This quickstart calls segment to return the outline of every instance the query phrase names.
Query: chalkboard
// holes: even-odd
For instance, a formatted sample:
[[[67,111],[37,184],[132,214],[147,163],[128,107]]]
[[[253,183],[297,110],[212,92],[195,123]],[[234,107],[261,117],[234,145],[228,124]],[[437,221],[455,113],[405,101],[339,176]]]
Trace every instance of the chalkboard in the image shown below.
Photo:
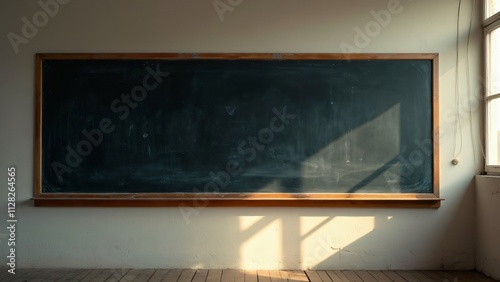
[[[37,186],[34,191],[37,198],[129,198],[134,196],[159,199],[202,198],[250,198],[254,195],[261,199],[274,198],[309,198],[335,199],[361,195],[365,198],[376,198],[381,195],[417,199],[437,198],[437,176],[436,111],[437,103],[436,82],[437,54],[369,55],[304,54],[285,55],[281,54],[218,54],[149,54],[37,54]]]

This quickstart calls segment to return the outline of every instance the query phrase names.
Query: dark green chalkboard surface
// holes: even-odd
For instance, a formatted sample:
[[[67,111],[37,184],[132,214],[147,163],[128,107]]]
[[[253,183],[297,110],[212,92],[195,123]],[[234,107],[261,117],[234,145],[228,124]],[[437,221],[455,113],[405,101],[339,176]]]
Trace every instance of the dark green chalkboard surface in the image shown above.
[[[136,54],[38,54],[37,59],[37,175],[36,198],[131,198],[177,199],[206,198],[256,198],[315,199],[318,194],[321,199],[370,198],[437,198],[437,145],[435,141],[437,104],[436,81],[437,55],[361,55],[345,56],[330,54],[307,55],[243,54],[238,55]]]

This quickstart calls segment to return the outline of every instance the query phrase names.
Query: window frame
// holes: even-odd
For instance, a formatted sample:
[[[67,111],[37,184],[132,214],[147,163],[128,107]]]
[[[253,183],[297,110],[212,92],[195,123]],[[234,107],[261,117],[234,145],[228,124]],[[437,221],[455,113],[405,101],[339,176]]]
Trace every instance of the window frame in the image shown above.
[[[484,72],[485,76],[484,103],[484,133],[486,154],[485,157],[485,172],[488,174],[500,174],[500,164],[493,164],[489,163],[489,154],[490,146],[489,142],[491,134],[495,134],[490,131],[490,125],[491,121],[489,115],[489,104],[494,100],[500,101],[500,93],[490,93],[490,81],[491,77],[490,68],[491,63],[490,56],[490,51],[491,47],[490,40],[490,35],[494,30],[498,30],[500,33],[500,11],[488,17],[488,0],[484,0],[483,18],[483,22],[482,26],[483,30],[484,56]]]

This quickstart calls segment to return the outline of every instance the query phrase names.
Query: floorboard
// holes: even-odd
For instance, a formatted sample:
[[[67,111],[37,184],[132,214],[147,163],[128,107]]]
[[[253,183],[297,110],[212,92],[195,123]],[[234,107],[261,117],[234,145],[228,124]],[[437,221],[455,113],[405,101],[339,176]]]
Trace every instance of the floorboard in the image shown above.
[[[348,282],[347,278],[342,274],[343,275],[338,275],[340,274],[335,271],[326,271],[331,280],[331,281],[336,282]]]
[[[287,282],[287,281],[282,279],[281,274],[279,270],[270,270],[269,272],[269,276],[271,280],[271,282]]]
[[[382,271],[348,270],[241,270],[229,269],[225,270],[209,269],[89,269],[16,269],[16,274],[12,275],[4,269],[0,269],[0,282],[163,282],[286,282],[470,282],[491,282],[498,281],[474,271],[443,271],[439,270],[431,271],[426,270],[402,271],[386,270]]]
[[[208,273],[207,277],[206,282],[221,282],[222,270],[209,270]]]
[[[255,270],[246,270],[244,271],[245,275],[245,282],[258,282],[258,278],[257,273]]]
[[[326,271],[316,271],[318,275],[321,279],[324,282],[333,282],[333,281]]]
[[[350,270],[342,271],[342,273],[347,277],[348,281],[357,282],[363,282],[363,281],[354,271]]]
[[[369,274],[373,276],[376,280],[376,281],[381,282],[393,282],[393,280],[391,279],[382,272],[380,271],[368,271]]]
[[[258,277],[258,281],[261,282],[271,282],[270,275],[268,270],[258,270],[257,273]]]
[[[411,274],[418,279],[423,282],[433,282],[436,280],[433,280],[428,276],[423,273],[424,272],[418,271],[407,271]]]
[[[245,272],[242,270],[235,270],[235,282],[244,282],[245,280]]]
[[[208,274],[208,270],[202,269],[204,270],[197,270],[195,276],[193,278],[192,282],[205,282]]]
[[[178,269],[172,269],[171,271],[170,269],[162,279],[162,280],[160,281],[165,282],[177,281],[177,280],[180,276],[182,272],[182,270]]]
[[[177,282],[191,282],[196,272],[196,270],[192,269],[184,269],[178,279]]]
[[[29,279],[33,279],[37,277],[37,272],[39,272],[35,269],[24,269],[22,270],[17,270],[16,269],[15,274],[8,273],[8,275],[3,277],[0,281],[19,282],[25,281]]]
[[[222,271],[221,282],[234,282],[235,280],[235,271],[231,269],[227,269]]]
[[[65,282],[80,281],[85,277],[92,272],[92,270],[86,269],[77,269],[70,271],[62,276],[62,277],[56,280],[56,282]],[[28,274],[29,278],[27,277],[25,277],[29,279],[31,278],[35,278],[30,276],[36,275],[36,273],[34,274]]]
[[[280,271],[280,275],[283,280],[284,278],[284,281],[289,281],[289,276],[288,271],[280,270],[279,273]]]
[[[440,276],[438,272],[434,271],[422,271],[423,273],[432,279],[432,281],[437,281],[435,282],[439,281],[442,282],[444,280],[442,276],[441,275]]]
[[[438,271],[438,272],[444,279],[449,281],[451,282],[455,282],[455,280],[459,279],[454,275],[445,271]]]
[[[305,271],[305,272],[309,280],[309,281],[314,282],[322,282],[322,280],[321,278],[316,271],[308,270]]]
[[[155,271],[148,281],[149,282],[161,282],[166,275],[169,271],[169,270],[164,269],[160,269]]]
[[[41,269],[36,275],[36,277],[28,281],[33,282],[54,282],[58,279],[56,278],[63,273],[63,270],[53,269]]]
[[[104,271],[100,269],[95,269],[97,270],[90,270],[92,271],[79,282],[89,282],[94,281],[93,279],[99,275]]]
[[[121,280],[130,272],[134,270],[128,269],[112,269],[111,271],[110,269],[111,275],[104,281],[107,282],[128,282],[131,280]]]
[[[292,270],[294,271],[288,271],[289,279],[291,281],[295,281],[293,282],[300,281],[309,281],[304,271],[298,271]]]
[[[459,281],[469,281],[486,282],[490,282],[495,281],[495,280],[477,272],[471,271],[449,271],[449,273],[454,275],[459,278]]]
[[[133,282],[139,274],[142,271],[139,269],[135,269],[131,270],[126,273],[121,273],[123,274],[121,278],[117,281],[122,282]]]
[[[145,270],[141,270],[133,281],[136,282],[148,282],[152,276],[155,272],[155,270],[153,269],[143,269]]]
[[[407,281],[410,282],[421,282],[421,280],[420,279],[416,277],[412,274],[407,271],[397,271],[397,273]]]
[[[406,280],[397,273],[398,272],[392,271],[382,271],[383,275],[384,274],[392,280],[392,281],[397,282],[407,282],[407,280]]]
[[[377,281],[371,274],[366,271],[354,271],[361,279],[364,282],[377,282]]]

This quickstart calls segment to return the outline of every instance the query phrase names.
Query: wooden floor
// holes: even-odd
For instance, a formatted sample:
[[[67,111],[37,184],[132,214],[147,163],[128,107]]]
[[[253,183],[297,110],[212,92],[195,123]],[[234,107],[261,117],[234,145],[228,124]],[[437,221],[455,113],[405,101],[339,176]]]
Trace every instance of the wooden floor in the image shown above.
[[[6,269],[0,269],[0,281],[16,282],[31,281],[29,282],[54,281],[60,282],[67,281],[96,281],[108,282],[117,281],[157,282],[161,281],[176,282],[204,282],[249,281],[254,282],[297,281],[327,282],[332,281],[346,282],[350,281],[363,282],[375,282],[379,281],[390,282],[437,281],[441,282],[470,281],[484,282],[489,281],[496,281],[479,273],[471,271],[462,272],[458,271],[273,271],[207,270],[197,270],[187,269],[183,270],[151,269],[75,269],[68,270],[56,269],[25,269],[17,270],[15,275],[8,273]]]

